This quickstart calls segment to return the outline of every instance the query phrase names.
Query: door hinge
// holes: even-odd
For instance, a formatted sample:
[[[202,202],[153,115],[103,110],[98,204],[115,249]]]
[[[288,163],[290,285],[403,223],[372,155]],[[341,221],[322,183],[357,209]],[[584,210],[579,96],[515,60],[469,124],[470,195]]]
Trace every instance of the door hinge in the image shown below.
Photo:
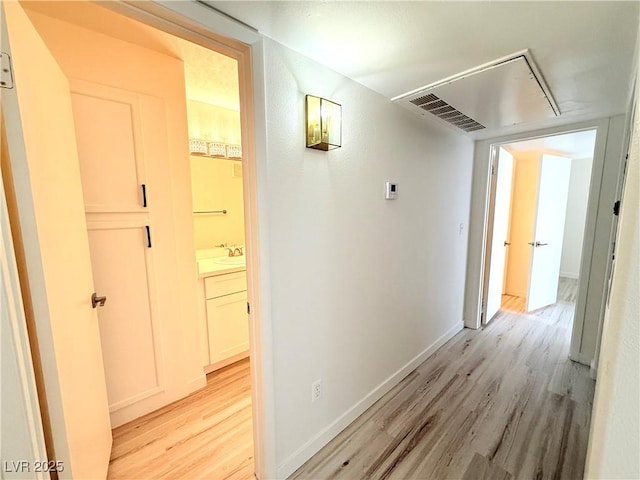
[[[250,314],[251,313],[250,308],[250,304],[251,303],[247,302],[247,314]]]
[[[620,200],[618,200],[614,203],[613,210],[613,214],[616,216],[618,216],[620,211]]]
[[[0,87],[10,89],[12,89],[14,85],[12,68],[11,59],[9,55],[4,52],[0,52]]]
[[[492,165],[491,168],[491,175],[494,176],[495,174],[495,165]]]

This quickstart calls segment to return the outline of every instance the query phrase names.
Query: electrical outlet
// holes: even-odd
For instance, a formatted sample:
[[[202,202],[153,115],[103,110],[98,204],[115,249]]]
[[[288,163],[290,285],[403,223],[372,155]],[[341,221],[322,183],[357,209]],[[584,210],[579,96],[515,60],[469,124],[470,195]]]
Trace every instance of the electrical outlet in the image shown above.
[[[312,403],[316,401],[320,398],[321,394],[321,380],[319,379],[312,383],[311,388],[311,397]]]

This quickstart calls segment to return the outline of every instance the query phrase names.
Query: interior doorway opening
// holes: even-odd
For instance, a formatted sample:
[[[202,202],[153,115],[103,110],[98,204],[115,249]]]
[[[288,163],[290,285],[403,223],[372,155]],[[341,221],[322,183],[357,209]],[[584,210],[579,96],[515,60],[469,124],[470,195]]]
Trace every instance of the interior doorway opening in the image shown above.
[[[217,105],[216,127],[195,139],[224,146],[224,155],[207,150],[206,160],[219,163],[235,183],[234,206],[209,206],[230,221],[232,211],[239,233],[225,240],[207,239],[221,251],[204,258],[195,251],[203,246],[193,240],[196,227],[192,178],[207,184],[206,174],[192,167],[189,115],[186,67],[185,41],[89,2],[34,2],[21,5],[16,2],[7,14],[11,44],[20,60],[14,66],[19,91],[7,103],[12,130],[8,143],[13,162],[40,174],[37,178],[15,176],[17,206],[14,212],[26,232],[45,217],[50,222],[31,236],[26,249],[27,282],[46,286],[33,292],[34,303],[49,315],[39,315],[34,330],[53,333],[39,336],[37,358],[48,359],[39,391],[51,407],[49,456],[65,463],[65,470],[75,477],[105,477],[112,439],[110,429],[146,415],[144,424],[150,424],[162,407],[170,413],[176,402],[193,393],[229,408],[230,397],[207,381],[206,372],[223,379],[230,363],[243,361],[236,373],[246,380],[241,389],[243,426],[234,425],[249,446],[233,459],[250,479],[254,470],[253,385],[248,353],[260,340],[254,328],[250,348],[247,300],[258,276],[248,281],[244,229],[253,226],[249,199],[256,198],[242,171],[252,171],[250,76],[250,63],[238,52],[201,39],[197,48],[213,48],[227,55],[237,67],[224,75],[234,77],[237,108],[225,124],[220,109],[234,110],[227,105]],[[215,314],[234,323],[231,333],[214,331],[209,318],[209,293],[235,300],[216,304]],[[221,420],[221,413],[192,413],[185,415],[196,419],[186,437],[198,438],[197,431]],[[215,274],[235,276],[220,289],[202,275],[213,270],[199,261],[215,264]],[[186,438],[175,437],[186,424],[181,417],[174,428],[164,428],[165,437],[184,447]],[[208,71],[199,77],[210,79],[215,66],[205,60]],[[45,266],[43,280],[33,266],[41,260]],[[234,469],[217,463],[209,469],[215,478],[217,469]],[[211,354],[212,342],[221,348],[215,362]],[[152,479],[175,473],[147,472]],[[86,391],[97,392],[96,402],[87,400]],[[146,470],[151,460],[143,455],[140,466]],[[128,470],[126,476],[140,478],[143,473]],[[92,327],[85,337],[80,334],[83,324]],[[106,297],[106,302],[90,302],[92,297]],[[187,450],[202,455],[197,444]],[[249,235],[247,242],[256,248],[256,239]],[[29,64],[28,48],[37,60]],[[86,378],[101,384],[92,389]],[[34,212],[24,208],[32,202]],[[38,78],[56,79],[39,83]]]
[[[596,135],[596,129],[582,131],[493,145],[491,165],[492,170],[489,202],[489,222],[487,232],[482,304],[483,308],[482,324],[486,325],[504,309],[533,313],[557,303],[569,304],[572,316],[577,302],[580,269]]]

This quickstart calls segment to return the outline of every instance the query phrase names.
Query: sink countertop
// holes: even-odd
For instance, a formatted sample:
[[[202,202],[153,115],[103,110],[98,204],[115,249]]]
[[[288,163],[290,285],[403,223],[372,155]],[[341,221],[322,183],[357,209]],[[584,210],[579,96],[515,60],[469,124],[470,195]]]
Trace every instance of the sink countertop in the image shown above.
[[[230,273],[243,271],[246,270],[246,263],[240,265],[232,265],[216,263],[216,258],[227,258],[225,257],[216,257],[214,258],[205,258],[197,260],[198,277],[202,278]],[[243,255],[243,260],[247,261]]]

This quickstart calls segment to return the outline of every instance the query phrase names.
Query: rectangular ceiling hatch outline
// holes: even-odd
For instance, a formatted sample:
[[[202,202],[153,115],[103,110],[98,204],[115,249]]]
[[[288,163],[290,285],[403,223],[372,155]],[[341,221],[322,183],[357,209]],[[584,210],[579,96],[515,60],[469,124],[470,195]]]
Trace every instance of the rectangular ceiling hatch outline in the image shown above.
[[[502,127],[546,120],[560,115],[560,111],[546,83],[528,50],[524,50],[468,70],[396,97],[391,100],[421,115],[429,113],[469,134],[484,129],[490,130]]]

